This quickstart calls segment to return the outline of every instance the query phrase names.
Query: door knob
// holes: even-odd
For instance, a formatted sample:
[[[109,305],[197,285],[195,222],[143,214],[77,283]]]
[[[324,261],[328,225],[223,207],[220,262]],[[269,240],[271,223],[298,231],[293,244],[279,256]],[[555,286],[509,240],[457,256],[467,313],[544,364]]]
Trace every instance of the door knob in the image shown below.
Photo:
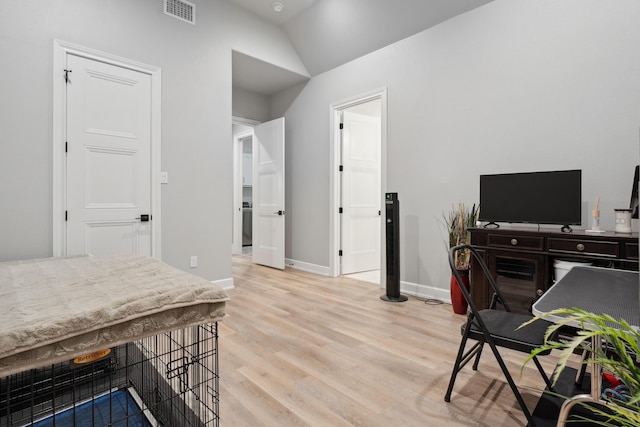
[[[151,217],[151,215],[147,214],[142,214],[140,217],[134,218],[141,221],[142,222],[146,222],[150,221]]]
[[[285,214],[285,211],[284,210],[280,210],[273,213],[279,215],[281,216]]]

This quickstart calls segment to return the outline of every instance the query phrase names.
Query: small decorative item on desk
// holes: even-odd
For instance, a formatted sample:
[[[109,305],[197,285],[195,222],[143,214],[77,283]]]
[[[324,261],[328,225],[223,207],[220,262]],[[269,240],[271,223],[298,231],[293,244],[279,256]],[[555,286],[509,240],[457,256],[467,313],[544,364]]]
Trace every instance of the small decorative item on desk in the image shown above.
[[[605,231],[600,229],[600,224],[599,220],[600,218],[599,201],[599,197],[596,197],[594,204],[594,208],[592,211],[592,225],[591,229],[585,231],[587,232],[596,233],[600,233]]]
[[[470,243],[470,234],[467,228],[475,226],[479,211],[479,207],[474,204],[471,209],[465,207],[464,203],[460,203],[457,208],[453,204],[450,213],[444,215],[444,221],[448,234],[448,244],[449,248],[466,243]],[[467,310],[467,303],[458,285],[454,274],[452,272],[450,282],[450,293],[453,310],[456,314],[466,314]],[[466,288],[469,289],[469,282],[468,282],[470,263],[470,252],[460,252],[456,254],[455,259],[456,269],[459,271]]]
[[[632,209],[624,208],[618,208],[614,209],[615,213],[615,233],[632,233],[631,226],[631,219]]]

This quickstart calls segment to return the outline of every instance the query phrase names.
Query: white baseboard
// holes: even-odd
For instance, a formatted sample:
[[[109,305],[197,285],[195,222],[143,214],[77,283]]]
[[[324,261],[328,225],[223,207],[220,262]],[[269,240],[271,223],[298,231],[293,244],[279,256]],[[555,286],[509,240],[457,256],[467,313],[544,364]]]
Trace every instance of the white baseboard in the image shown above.
[[[400,289],[401,293],[424,299],[435,299],[443,302],[444,303],[451,304],[450,292],[449,289],[444,289],[426,285],[407,282],[401,282]]]
[[[226,279],[217,280],[211,281],[211,282],[217,285],[224,290],[230,290],[235,288],[234,283],[234,279],[232,278],[228,278]]]
[[[300,261],[289,259],[285,259],[285,266],[289,268],[295,269],[320,275],[325,276],[331,276],[329,267],[323,266],[318,265]]]

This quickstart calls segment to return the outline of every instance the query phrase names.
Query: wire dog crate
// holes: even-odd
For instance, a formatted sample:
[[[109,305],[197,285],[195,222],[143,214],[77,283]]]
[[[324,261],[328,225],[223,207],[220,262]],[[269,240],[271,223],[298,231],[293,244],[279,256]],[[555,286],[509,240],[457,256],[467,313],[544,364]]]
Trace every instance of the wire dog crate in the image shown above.
[[[72,427],[99,426],[130,427],[219,426],[218,324],[211,323],[168,332],[83,356],[73,360],[15,374],[0,379],[0,426]]]

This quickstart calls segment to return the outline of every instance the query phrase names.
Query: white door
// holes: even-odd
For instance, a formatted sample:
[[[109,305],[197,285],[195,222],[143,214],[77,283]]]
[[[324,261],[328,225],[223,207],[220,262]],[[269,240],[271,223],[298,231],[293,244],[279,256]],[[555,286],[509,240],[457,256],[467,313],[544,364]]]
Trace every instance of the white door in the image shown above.
[[[66,68],[70,70],[66,87],[67,95],[67,195],[66,255],[85,254],[99,255],[118,254],[151,255],[151,158],[150,154],[151,136],[151,75],[74,55],[68,53]]]
[[[285,221],[284,174],[285,161],[284,156],[284,117],[254,126],[253,163],[253,191],[252,250],[253,262],[260,264],[284,270]]]
[[[343,114],[342,181],[341,189],[342,197],[341,238],[342,253],[341,274],[347,274],[380,269],[381,192],[381,172],[381,131],[379,118],[345,110]]]

